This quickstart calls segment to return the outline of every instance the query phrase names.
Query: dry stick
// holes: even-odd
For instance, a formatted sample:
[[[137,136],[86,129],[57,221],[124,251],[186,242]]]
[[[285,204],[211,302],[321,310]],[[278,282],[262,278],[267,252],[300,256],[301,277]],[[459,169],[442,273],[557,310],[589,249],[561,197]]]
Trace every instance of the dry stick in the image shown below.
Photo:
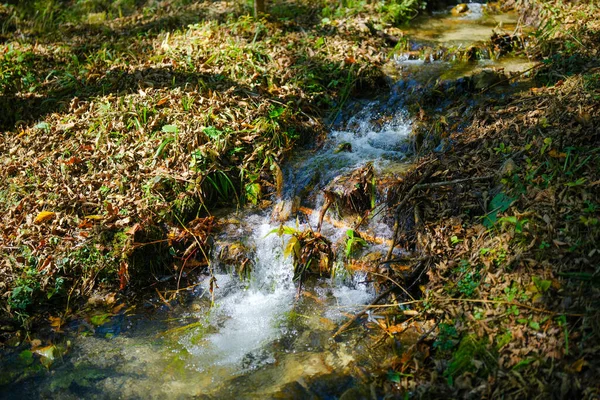
[[[399,215],[402,208],[408,201],[411,197],[414,192],[419,189],[426,189],[443,186],[458,184],[470,181],[475,181],[486,180],[494,178],[494,175],[486,175],[488,176],[466,178],[456,179],[456,180],[413,185],[409,191],[398,205],[395,211],[395,219],[394,232],[391,245],[386,257],[386,260],[390,260],[396,243],[396,239],[399,231]]]
[[[160,292],[157,287],[155,289],[159,297],[164,304],[167,305],[168,308],[172,310],[173,309],[172,307],[162,294]]]
[[[499,300],[477,299],[451,298],[435,298],[435,300],[442,302],[467,302],[476,303],[495,304],[519,307],[542,313],[554,315],[562,315],[574,317],[584,317],[586,314],[580,314],[560,312],[553,311],[530,306],[521,303]],[[379,304],[381,305],[372,304],[365,307],[367,308],[379,308],[396,307],[413,304],[422,303],[427,300],[414,300],[399,303],[387,304]]]
[[[384,298],[390,293],[391,293],[394,288],[392,286],[383,292],[367,306],[363,310],[356,314],[349,320],[345,323],[336,331],[332,337],[333,338],[337,337],[340,334],[346,330],[357,320],[361,317],[366,314],[369,308],[377,303]]]
[[[375,272],[370,272],[371,275],[374,275],[382,277],[389,280],[404,292],[410,299],[414,300],[414,297],[401,285],[389,276]]]

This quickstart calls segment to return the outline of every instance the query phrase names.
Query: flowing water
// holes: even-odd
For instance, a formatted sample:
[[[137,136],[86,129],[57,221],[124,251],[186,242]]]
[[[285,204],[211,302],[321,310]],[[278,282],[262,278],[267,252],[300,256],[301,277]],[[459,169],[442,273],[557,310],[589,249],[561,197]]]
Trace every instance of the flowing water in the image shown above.
[[[360,376],[362,367],[376,365],[380,358],[359,329],[344,335],[343,340],[332,340],[332,333],[348,316],[375,298],[375,290],[363,272],[345,270],[342,258],[336,260],[334,277],[307,283],[300,292],[294,279],[292,261],[283,251],[287,238],[271,233],[282,223],[300,230],[317,227],[318,212],[297,215],[290,212],[282,215],[268,209],[228,214],[226,227],[217,238],[213,264],[217,287],[210,291],[211,279],[206,277],[188,294],[186,302],[168,307],[157,300],[144,310],[124,312],[95,327],[88,327],[87,334],[70,337],[69,342],[40,358],[26,351],[6,354],[1,363],[0,385],[15,382],[0,388],[0,397],[9,399],[28,398],[92,399],[201,398],[337,398],[347,391],[369,392]],[[409,149],[406,139],[411,130],[411,122],[397,89],[375,101],[355,101],[344,114],[353,114],[337,123],[320,149],[300,151],[284,168],[285,186],[279,209],[291,209],[290,204],[297,202],[306,209],[318,210],[323,202],[322,189],[335,179],[372,162],[377,177],[397,174],[408,166],[407,153]],[[411,29],[416,40],[469,43],[467,39],[488,38],[493,26],[480,5],[470,4],[471,14],[452,18],[448,13],[424,20]],[[375,258],[388,251],[384,240],[391,238],[391,228],[379,216],[360,229],[382,240],[363,250],[363,256]],[[242,248],[253,266],[251,277],[244,279],[232,272],[235,266],[217,257],[220,250],[230,246]],[[439,76],[455,66],[447,63],[431,63],[399,57],[391,65],[399,73],[396,79],[405,79],[407,68],[429,69],[428,74]],[[338,246],[343,246],[349,223],[342,221],[335,224],[326,221],[321,233]],[[40,366],[45,359],[47,368]]]

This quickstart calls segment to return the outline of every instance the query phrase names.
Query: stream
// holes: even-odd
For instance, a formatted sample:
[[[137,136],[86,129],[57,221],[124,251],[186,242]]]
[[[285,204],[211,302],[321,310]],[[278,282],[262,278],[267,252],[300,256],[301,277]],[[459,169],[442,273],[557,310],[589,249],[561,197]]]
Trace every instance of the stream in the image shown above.
[[[293,278],[292,259],[283,255],[288,236],[273,234],[282,224],[300,230],[317,228],[320,209],[324,202],[323,189],[334,180],[371,163],[377,179],[396,176],[410,165],[410,147],[408,139],[413,123],[404,108],[403,89],[435,77],[457,77],[492,66],[517,71],[526,69],[530,64],[525,60],[511,60],[501,63],[485,60],[469,64],[415,59],[400,55],[389,61],[386,73],[396,82],[391,91],[375,100],[354,100],[335,124],[321,149],[301,149],[283,168],[284,184],[282,200],[265,210],[247,210],[218,217],[227,222],[216,238],[212,263],[217,285],[211,295],[211,279],[206,275],[179,305],[165,306],[159,299],[147,304],[147,310],[124,311],[88,329],[87,333],[69,337],[69,342],[43,353],[22,352],[6,353],[0,364],[0,398],[13,399],[51,398],[64,399],[154,399],[313,398],[334,399],[375,398],[379,396],[368,382],[368,370],[382,361],[390,349],[384,346],[373,348],[367,333],[361,329],[352,329],[334,340],[331,335],[351,315],[373,300],[377,293],[366,273],[359,268],[347,268],[342,257],[335,260],[333,277],[307,281],[300,290]],[[407,32],[415,49],[421,44],[467,46],[475,41],[487,39],[498,24],[509,30],[517,23],[514,14],[487,15],[482,4],[469,4],[471,11],[464,16],[452,16],[449,11],[416,21]],[[375,261],[386,254],[393,231],[381,212],[362,226],[361,231],[380,240],[361,250],[360,258]],[[321,233],[342,250],[353,218],[325,218]],[[243,253],[252,266],[252,274],[244,279],[232,271],[236,265],[219,255],[233,250]],[[384,193],[377,193],[377,207],[383,207]],[[316,212],[296,213],[298,207]]]

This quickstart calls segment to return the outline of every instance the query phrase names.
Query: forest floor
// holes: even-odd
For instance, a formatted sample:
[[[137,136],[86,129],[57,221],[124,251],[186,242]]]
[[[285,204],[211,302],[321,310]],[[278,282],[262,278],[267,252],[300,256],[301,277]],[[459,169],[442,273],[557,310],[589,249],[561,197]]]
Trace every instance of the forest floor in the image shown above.
[[[219,226],[209,213],[225,205],[265,206],[281,189],[281,165],[295,146],[318,142],[328,130],[324,122],[341,111],[350,97],[367,96],[387,85],[381,68],[386,60],[390,36],[400,35],[396,28],[387,36],[374,35],[365,22],[386,16],[374,9],[337,11],[337,2],[275,2],[264,19],[253,20],[244,6],[219,2],[150,5],[142,10],[120,8],[76,9],[61,14],[59,2],[30,19],[26,10],[0,5],[2,25],[0,36],[0,247],[1,345],[28,342],[28,331],[46,326],[58,333],[66,322],[91,306],[113,307],[122,299],[162,286],[185,287],[185,277],[205,266],[210,233]],[[421,397],[592,398],[600,395],[600,273],[600,138],[600,13],[591,5],[531,1],[520,12],[540,27],[527,41],[526,53],[540,63],[527,73],[511,78],[525,88],[505,96],[487,96],[479,89],[459,94],[449,86],[439,86],[414,98],[416,165],[389,188],[388,201],[398,222],[398,244],[413,252],[410,260],[388,260],[386,272],[416,299],[396,297],[397,302],[411,302],[369,325],[374,342],[389,336],[401,342],[407,330],[416,330],[421,337],[410,347],[392,345],[389,360],[374,373],[386,393]],[[427,151],[441,142],[449,144],[443,153]],[[439,95],[449,100],[438,109]],[[407,266],[419,274],[404,275]]]

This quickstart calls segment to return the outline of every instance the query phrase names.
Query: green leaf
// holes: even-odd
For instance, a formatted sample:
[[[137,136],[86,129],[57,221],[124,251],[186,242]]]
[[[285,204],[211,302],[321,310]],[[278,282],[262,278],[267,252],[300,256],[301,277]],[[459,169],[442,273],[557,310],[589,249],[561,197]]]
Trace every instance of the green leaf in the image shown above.
[[[496,210],[501,213],[507,210],[512,204],[516,199],[508,196],[504,192],[500,192],[492,199],[490,203],[490,207],[492,210]]]
[[[99,326],[104,324],[112,315],[113,314],[107,313],[103,314],[101,314],[95,315],[90,318],[90,322],[95,326]]]
[[[246,184],[245,189],[246,193],[246,197],[251,203],[255,205],[257,204],[261,194],[261,188],[260,184],[256,183]]]
[[[283,113],[285,109],[283,107],[279,106],[275,107],[274,105],[269,112],[269,118],[272,119],[276,119],[280,117]]]
[[[20,353],[19,354],[19,359],[22,363],[26,365],[30,365],[34,362],[33,353],[31,350],[25,350]]]
[[[266,237],[272,234],[276,234],[280,236],[285,235],[296,235],[300,233],[298,230],[292,227],[286,226],[280,226],[282,227],[275,228],[268,233],[265,237]]]
[[[512,339],[512,333],[509,331],[505,332],[505,333],[498,337],[497,342],[497,349],[500,349],[509,343]]]
[[[523,360],[518,363],[511,369],[516,370],[517,370],[522,368],[530,364],[536,360],[533,358],[529,358]]]
[[[400,373],[397,372],[392,370],[389,370],[387,374],[387,376],[388,380],[395,383],[399,383],[401,382],[400,377]]]
[[[159,146],[154,156],[155,159],[161,157],[163,154],[166,148],[171,142],[175,141],[175,138],[173,137],[168,137],[164,139],[163,140]]]
[[[540,328],[540,324],[538,322],[534,321],[530,321],[529,324],[530,327],[535,330],[539,330]]]
[[[499,192],[491,201],[489,207],[491,211],[483,217],[483,223],[486,228],[490,228],[497,222],[498,218],[498,214],[508,210],[512,204],[516,199],[508,196],[502,192]]]
[[[532,279],[533,283],[540,293],[544,293],[545,292],[551,287],[551,283],[553,283],[549,280],[542,280],[541,278],[537,277],[534,276]]]
[[[175,125],[164,125],[162,128],[162,132],[169,133],[178,133],[178,127]]]
[[[42,121],[34,126],[34,128],[43,130],[48,131],[50,130],[50,125],[46,122]]]
[[[213,126],[211,126],[206,128],[202,131],[212,140],[217,140],[221,138],[223,136],[224,132],[219,130]]]

